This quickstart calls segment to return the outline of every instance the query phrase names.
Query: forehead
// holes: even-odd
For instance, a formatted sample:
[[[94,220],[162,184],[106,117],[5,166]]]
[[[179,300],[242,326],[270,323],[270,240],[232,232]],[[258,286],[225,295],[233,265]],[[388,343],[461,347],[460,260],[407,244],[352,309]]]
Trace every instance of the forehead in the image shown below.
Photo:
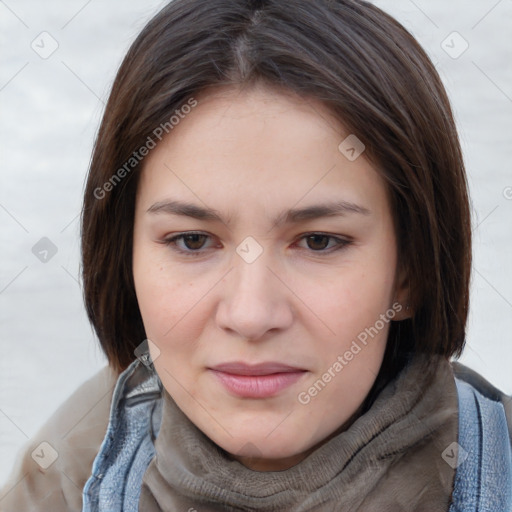
[[[214,201],[217,205],[225,201],[252,203],[256,196],[267,208],[274,203],[296,203],[306,199],[317,200],[328,194],[342,194],[341,199],[355,203],[366,202],[377,208],[382,206],[385,187],[380,175],[363,154],[352,162],[340,149],[340,145],[350,134],[343,125],[323,103],[316,99],[300,97],[291,93],[259,86],[244,90],[234,87],[221,87],[205,91],[195,97],[197,105],[176,124],[145,160],[141,178],[139,195],[156,200],[164,199],[166,194],[176,193],[189,199]]]

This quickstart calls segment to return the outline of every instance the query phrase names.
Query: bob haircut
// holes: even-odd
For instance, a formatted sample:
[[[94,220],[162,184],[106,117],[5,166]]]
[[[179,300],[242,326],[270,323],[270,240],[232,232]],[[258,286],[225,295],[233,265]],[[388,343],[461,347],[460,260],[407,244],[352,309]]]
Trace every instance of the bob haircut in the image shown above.
[[[471,266],[471,224],[467,182],[460,145],[449,101],[435,67],[414,38],[401,24],[373,5],[361,0],[283,0],[254,1],[232,0],[173,0],[151,19],[129,49],[115,79],[96,140],[87,180],[81,220],[83,291],[87,312],[111,367],[122,372],[135,358],[134,351],[146,337],[137,301],[132,272],[133,225],[138,178],[143,162],[133,161],[136,150],[148,144],[149,138],[192,98],[211,86],[234,85],[245,88],[260,82],[278,92],[292,91],[301,97],[321,100],[350,132],[365,144],[365,155],[385,179],[396,231],[399,270],[406,271],[412,318],[391,322],[386,351],[378,380],[394,377],[414,353],[445,357],[460,356],[465,342]]]

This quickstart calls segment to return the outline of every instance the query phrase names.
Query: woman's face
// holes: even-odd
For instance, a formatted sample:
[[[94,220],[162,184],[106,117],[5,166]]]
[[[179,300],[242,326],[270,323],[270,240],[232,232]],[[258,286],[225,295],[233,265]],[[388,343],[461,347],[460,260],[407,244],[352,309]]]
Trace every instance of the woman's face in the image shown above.
[[[137,193],[134,234],[133,269],[138,302],[157,371],[163,385],[187,417],[212,440],[247,466],[259,470],[280,470],[295,464],[332,434],[349,424],[373,385],[383,359],[390,320],[403,319],[404,286],[396,274],[397,261],[396,244],[390,207],[383,181],[369,162],[353,137],[341,144],[349,135],[322,104],[258,87],[243,92],[232,87],[208,91],[146,158]]]

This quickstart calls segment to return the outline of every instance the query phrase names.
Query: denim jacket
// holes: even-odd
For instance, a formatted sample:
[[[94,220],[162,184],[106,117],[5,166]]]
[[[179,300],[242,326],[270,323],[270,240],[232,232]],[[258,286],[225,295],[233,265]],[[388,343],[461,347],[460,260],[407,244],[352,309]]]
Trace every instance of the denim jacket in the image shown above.
[[[136,360],[120,375],[113,395],[109,422],[106,435],[92,466],[92,474],[83,489],[83,512],[137,512],[143,475],[155,453],[154,442],[159,430],[162,410],[162,384],[152,368]],[[505,410],[497,391],[474,372],[455,362],[454,366],[459,404],[459,442],[448,448],[447,457],[452,459],[456,472],[451,506],[448,512],[512,512],[512,455],[510,433]]]

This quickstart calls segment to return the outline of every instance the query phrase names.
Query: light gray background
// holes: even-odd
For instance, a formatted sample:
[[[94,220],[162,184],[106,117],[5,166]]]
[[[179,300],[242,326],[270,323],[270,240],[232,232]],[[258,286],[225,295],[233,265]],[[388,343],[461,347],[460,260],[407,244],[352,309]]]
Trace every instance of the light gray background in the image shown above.
[[[5,480],[19,449],[73,390],[106,363],[85,316],[79,283],[79,214],[84,181],[94,137],[115,72],[128,47],[148,19],[165,1],[83,0],[40,2],[33,0],[0,0],[0,17],[2,49],[0,75],[0,143],[2,159],[0,178],[1,261],[0,268],[0,484]],[[474,263],[468,345],[462,360],[508,393],[512,393],[512,347],[509,339],[512,326],[512,226],[512,64],[510,37],[512,30],[512,0],[379,0],[375,3],[397,18],[419,39],[439,69],[454,106],[466,160],[474,208]],[[31,249],[43,237],[49,238],[59,251],[45,263],[36,258]],[[50,49],[49,36],[38,36],[45,30],[60,46],[45,60],[32,49],[31,44]],[[464,39],[470,47],[457,58],[452,58],[464,48]]]

